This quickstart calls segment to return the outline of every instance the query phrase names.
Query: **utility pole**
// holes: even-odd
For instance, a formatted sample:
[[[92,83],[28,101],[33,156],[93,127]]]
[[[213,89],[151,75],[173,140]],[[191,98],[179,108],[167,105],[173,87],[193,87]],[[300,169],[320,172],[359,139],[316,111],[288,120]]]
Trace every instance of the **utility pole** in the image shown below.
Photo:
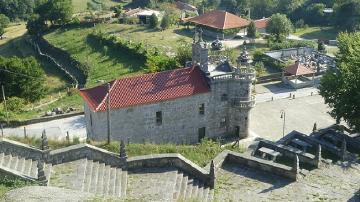
[[[106,90],[108,90],[107,97],[107,143],[110,144],[111,140],[111,128],[110,113],[110,83],[107,84],[108,89]]]
[[[8,117],[8,115],[6,103],[6,98],[4,89],[4,85],[1,85],[3,98],[4,105],[5,115],[6,113],[6,118],[7,124],[9,122]]]

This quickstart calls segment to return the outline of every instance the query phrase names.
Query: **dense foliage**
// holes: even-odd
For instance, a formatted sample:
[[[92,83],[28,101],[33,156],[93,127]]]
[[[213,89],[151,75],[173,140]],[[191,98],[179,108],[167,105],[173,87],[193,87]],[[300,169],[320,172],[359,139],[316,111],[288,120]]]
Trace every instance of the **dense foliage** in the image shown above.
[[[285,15],[277,13],[277,14],[272,15],[268,21],[268,23],[266,29],[267,32],[276,38],[277,41],[281,41],[287,37],[293,30],[293,26],[290,20]]]
[[[4,32],[5,34],[5,29],[8,25],[9,23],[9,18],[3,14],[0,14],[0,38],[2,39]]]
[[[342,119],[346,121],[349,126],[360,132],[360,59],[360,32],[355,33],[341,33],[338,38],[339,44],[339,52],[337,56],[337,70],[328,72],[321,80],[320,93],[324,98],[326,103],[332,108],[331,115],[339,121]]]
[[[353,31],[359,31],[360,29],[360,0],[345,0],[341,1],[338,1],[335,6],[335,22],[338,27],[344,30]]]
[[[158,17],[154,14],[153,13],[150,17],[149,23],[149,27],[152,28],[156,28],[158,26],[159,22],[158,21]]]
[[[11,20],[22,19],[27,19],[32,15],[34,8],[43,0],[1,0],[0,3],[0,13],[5,15],[11,19]]]
[[[4,85],[5,93],[7,97],[12,97],[14,96],[19,97],[31,102],[35,101],[39,99],[44,96],[46,89],[44,84],[45,80],[45,74],[37,61],[33,57],[25,58],[20,58],[16,57],[6,58],[0,56],[0,83]]]
[[[255,21],[251,21],[248,27],[247,28],[247,36],[251,38],[255,38],[256,36],[257,31],[256,26],[254,22]]]

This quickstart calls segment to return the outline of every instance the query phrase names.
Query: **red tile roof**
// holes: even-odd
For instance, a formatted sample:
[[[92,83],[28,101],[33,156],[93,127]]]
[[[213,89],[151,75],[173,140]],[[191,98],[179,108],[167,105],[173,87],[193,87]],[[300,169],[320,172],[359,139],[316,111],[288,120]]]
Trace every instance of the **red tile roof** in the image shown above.
[[[136,105],[148,104],[168,100],[189,96],[201,93],[205,93],[211,91],[207,83],[204,73],[197,67],[192,67],[190,68],[184,68],[149,74],[133,77],[125,78],[113,81],[110,84],[110,108],[124,108]],[[88,104],[93,111],[106,111],[107,89],[107,84],[106,84],[92,88],[80,90],[80,93],[83,98]]]
[[[285,72],[289,73],[289,74],[297,76],[302,75],[312,74],[315,72],[307,68],[298,62],[295,63],[295,64],[288,66],[285,70]]]
[[[257,29],[262,29],[266,28],[269,18],[262,18],[264,19],[259,19],[254,21],[255,25]]]
[[[236,28],[242,28],[248,26],[250,22],[247,20],[230,13],[223,11],[216,10],[209,12],[199,16],[188,19],[187,22],[193,22],[193,23],[202,25],[218,29],[223,29],[221,30]]]

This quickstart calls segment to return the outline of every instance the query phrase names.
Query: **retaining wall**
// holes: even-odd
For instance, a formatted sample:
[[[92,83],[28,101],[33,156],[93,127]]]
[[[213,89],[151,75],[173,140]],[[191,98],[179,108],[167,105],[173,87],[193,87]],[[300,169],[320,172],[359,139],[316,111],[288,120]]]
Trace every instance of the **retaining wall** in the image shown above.
[[[37,160],[43,158],[43,151],[18,142],[5,139],[0,139],[0,153],[10,154],[23,157],[27,159]]]

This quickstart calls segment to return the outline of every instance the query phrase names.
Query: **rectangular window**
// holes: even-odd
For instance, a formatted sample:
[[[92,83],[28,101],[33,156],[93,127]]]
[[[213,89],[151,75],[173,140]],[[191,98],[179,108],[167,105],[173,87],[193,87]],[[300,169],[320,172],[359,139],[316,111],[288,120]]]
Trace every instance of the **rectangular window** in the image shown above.
[[[199,107],[199,113],[200,115],[204,115],[205,113],[205,104],[200,104]]]
[[[220,124],[221,129],[222,128],[226,126],[226,118],[222,118]]]
[[[157,113],[156,111],[156,123],[159,125],[163,124],[162,123],[162,111],[158,111]]]

